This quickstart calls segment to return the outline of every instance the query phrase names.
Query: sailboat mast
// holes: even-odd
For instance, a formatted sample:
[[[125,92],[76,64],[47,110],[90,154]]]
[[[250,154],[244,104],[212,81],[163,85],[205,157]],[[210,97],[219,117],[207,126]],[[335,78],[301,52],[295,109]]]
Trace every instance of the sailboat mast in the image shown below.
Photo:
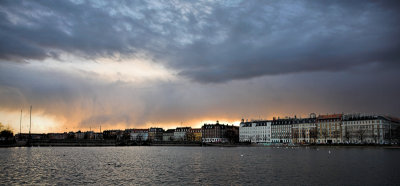
[[[30,106],[30,122],[29,133],[29,137],[31,134],[31,118],[32,106]]]
[[[19,134],[20,138],[21,138],[22,125],[21,127],[22,123],[22,109],[21,109],[20,122],[20,136]]]

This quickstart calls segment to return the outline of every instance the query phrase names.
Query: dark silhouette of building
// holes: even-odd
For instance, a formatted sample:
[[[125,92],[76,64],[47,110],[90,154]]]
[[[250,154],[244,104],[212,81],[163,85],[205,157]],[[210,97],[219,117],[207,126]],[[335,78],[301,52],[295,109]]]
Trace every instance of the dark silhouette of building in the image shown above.
[[[202,127],[202,142],[211,143],[235,143],[239,141],[239,127],[237,126],[229,125],[219,124],[219,121],[216,121],[216,124],[204,124]]]

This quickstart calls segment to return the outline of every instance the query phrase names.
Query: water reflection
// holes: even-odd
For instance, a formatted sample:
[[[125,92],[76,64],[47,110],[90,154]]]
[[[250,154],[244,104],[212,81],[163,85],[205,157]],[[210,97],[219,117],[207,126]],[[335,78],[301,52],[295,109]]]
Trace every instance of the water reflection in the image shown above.
[[[397,170],[400,165],[399,157],[400,151],[377,148],[268,148],[245,147],[231,148],[207,147],[41,147],[39,148],[6,148],[0,149],[0,163],[1,167],[0,178],[3,184],[51,184],[93,185],[104,184],[186,184],[219,184],[223,185],[240,184],[248,185],[252,184],[319,185],[380,185],[384,184],[395,185],[400,183],[400,176]]]

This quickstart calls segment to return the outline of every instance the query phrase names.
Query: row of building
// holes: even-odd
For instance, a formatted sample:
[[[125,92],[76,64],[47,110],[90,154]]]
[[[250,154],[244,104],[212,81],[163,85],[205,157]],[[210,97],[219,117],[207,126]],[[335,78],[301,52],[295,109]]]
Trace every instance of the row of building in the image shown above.
[[[307,118],[297,118],[296,116],[292,118],[287,117],[283,119],[263,120],[247,121],[241,120],[239,132],[239,142],[264,143],[276,143],[299,144],[309,144],[313,143],[318,144],[381,144],[398,143],[400,136],[400,123],[398,119],[392,117],[377,115],[355,114],[337,114],[317,115],[313,113]]]
[[[16,134],[17,139],[53,139],[60,140],[64,139],[113,140],[121,140],[141,142],[194,142],[217,143],[234,143],[238,142],[271,144],[275,143],[298,144],[387,144],[400,142],[400,122],[397,118],[379,115],[351,114],[337,114],[317,115],[312,113],[309,117],[305,118],[290,117],[282,118],[274,118],[271,120],[260,120],[246,121],[242,120],[239,127],[225,124],[220,124],[218,121],[214,124],[204,124],[201,128],[181,127],[165,130],[161,128],[154,127],[145,129],[106,130],[100,133],[92,132],[94,131],[80,132],[37,134]]]
[[[182,127],[178,127],[175,129],[171,129],[165,130],[161,128],[137,129],[115,130],[107,130],[103,132],[104,139],[110,138],[121,139],[128,139],[132,141],[140,141],[163,142],[169,142],[174,141],[181,142],[185,141],[194,142],[219,143],[224,143],[231,142],[229,143],[239,142],[239,128],[240,127],[226,124],[220,124],[218,120],[215,124],[205,124],[200,128]]]
[[[32,134],[24,133],[16,135],[16,138],[20,140],[32,139],[37,140],[68,140],[66,139],[75,140],[126,140],[138,142],[198,142],[221,143],[235,143],[239,142],[239,127],[225,124],[220,124],[218,120],[215,124],[205,124],[200,128],[182,127],[178,127],[175,129],[171,129],[165,130],[162,128],[153,127],[148,129],[136,129],[114,130],[106,130],[100,133],[92,131],[80,132],[82,131],[74,132],[39,134]]]

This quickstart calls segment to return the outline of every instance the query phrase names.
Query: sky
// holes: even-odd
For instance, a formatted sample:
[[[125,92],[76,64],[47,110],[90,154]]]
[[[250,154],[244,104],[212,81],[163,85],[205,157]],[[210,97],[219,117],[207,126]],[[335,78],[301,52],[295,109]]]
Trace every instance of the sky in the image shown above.
[[[0,4],[0,122],[11,127],[17,134],[20,129],[20,118],[22,109],[22,132],[29,132],[29,108],[32,104],[32,132],[55,132],[87,130],[138,128],[153,127],[173,128],[181,126],[199,127],[204,123],[213,123],[218,119],[220,123],[237,124],[242,119],[269,119],[288,116],[306,117],[311,113],[373,113],[400,116],[400,3],[396,1],[244,1],[237,0],[215,1],[66,1],[40,0],[36,1],[2,0]]]

